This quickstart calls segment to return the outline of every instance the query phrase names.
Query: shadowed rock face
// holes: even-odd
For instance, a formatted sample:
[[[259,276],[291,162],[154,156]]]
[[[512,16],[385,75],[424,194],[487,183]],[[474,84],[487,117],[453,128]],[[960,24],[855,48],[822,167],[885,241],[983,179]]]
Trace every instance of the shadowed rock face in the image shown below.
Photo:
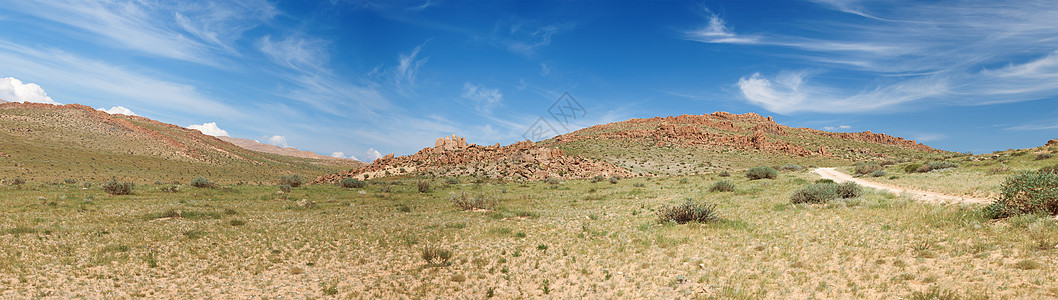
[[[454,136],[438,138],[434,147],[425,148],[414,154],[405,156],[395,157],[391,154],[376,160],[370,165],[345,172],[321,176],[312,183],[323,183],[334,182],[346,177],[362,179],[384,177],[390,175],[417,174],[440,176],[481,176],[500,179],[525,180],[540,180],[550,177],[571,179],[576,178],[588,178],[599,175],[604,176],[634,176],[631,172],[611,164],[563,154],[560,149],[542,147],[531,141],[524,141],[506,146],[495,145],[489,146],[481,146],[466,143],[465,138]]]

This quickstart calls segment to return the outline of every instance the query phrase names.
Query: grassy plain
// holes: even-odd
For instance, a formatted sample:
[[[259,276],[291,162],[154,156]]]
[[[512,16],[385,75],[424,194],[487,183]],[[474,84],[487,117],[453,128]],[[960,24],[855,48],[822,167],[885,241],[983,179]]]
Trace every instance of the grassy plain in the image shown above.
[[[472,179],[431,179],[432,192],[419,193],[415,178],[380,181],[356,190],[323,185],[301,187],[281,196],[275,186],[243,185],[204,189],[182,186],[174,193],[161,190],[169,185],[138,185],[131,196],[110,196],[95,186],[32,184],[0,187],[0,298],[51,297],[236,297],[255,296],[298,298],[338,297],[497,298],[555,297],[560,298],[921,298],[950,295],[962,298],[1058,298],[1058,224],[1049,217],[1023,216],[995,222],[983,217],[977,206],[923,204],[891,194],[871,191],[860,197],[813,205],[791,205],[789,194],[817,179],[804,172],[782,172],[777,179],[749,181],[737,173],[725,178],[709,175],[662,178],[633,178],[593,183],[587,180],[521,183]],[[658,223],[656,209],[681,202],[687,198],[716,204],[722,221],[704,224]],[[458,192],[484,193],[498,202],[490,211],[463,211],[448,199]],[[421,256],[428,247],[452,252],[450,261],[429,263]],[[721,179],[735,183],[734,192],[708,192],[709,187]]]

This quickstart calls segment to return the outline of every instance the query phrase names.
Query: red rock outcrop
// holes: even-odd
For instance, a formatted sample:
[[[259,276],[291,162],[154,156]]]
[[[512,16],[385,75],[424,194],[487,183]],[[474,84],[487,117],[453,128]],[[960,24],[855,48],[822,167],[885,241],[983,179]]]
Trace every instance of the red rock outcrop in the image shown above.
[[[633,173],[612,164],[564,154],[560,149],[542,147],[531,141],[523,141],[507,146],[494,145],[490,146],[481,146],[465,143],[465,139],[454,136],[439,138],[435,143],[435,147],[423,149],[412,155],[395,157],[391,154],[375,160],[372,164],[345,172],[317,177],[312,183],[331,183],[347,177],[362,179],[409,174],[444,176],[480,176],[501,179],[541,180],[550,177],[571,179],[576,178],[587,178],[599,175],[606,176],[634,176]]]
[[[1058,145],[1058,139],[1053,139],[1046,142],[1045,146]]]

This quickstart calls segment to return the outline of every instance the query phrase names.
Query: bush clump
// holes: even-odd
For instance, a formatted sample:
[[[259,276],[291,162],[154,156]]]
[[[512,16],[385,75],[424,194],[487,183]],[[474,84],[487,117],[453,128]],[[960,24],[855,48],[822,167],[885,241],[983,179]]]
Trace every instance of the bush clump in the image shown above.
[[[294,188],[296,188],[302,185],[302,178],[298,175],[294,174],[296,175],[284,176],[280,176],[279,179],[279,184],[282,185],[284,184],[289,185]]]
[[[1047,172],[1019,172],[1018,174],[1008,177],[1002,185],[999,200],[985,208],[985,213],[994,218],[999,218],[1022,214],[1044,214],[1053,215],[1058,214],[1058,174]]]
[[[292,189],[292,187],[291,186],[286,184],[283,184],[278,186],[278,188],[284,193],[289,193]]]
[[[804,187],[794,192],[790,198],[791,202],[795,204],[806,203],[825,203],[831,200],[842,198],[841,199],[859,197],[862,193],[862,187],[853,182],[846,182],[841,184],[830,182],[818,183]]]
[[[421,258],[431,265],[442,266],[448,265],[449,260],[451,259],[453,255],[451,250],[446,249],[434,246],[427,246],[421,252]]]
[[[868,174],[872,177],[883,177],[888,175],[888,173],[886,171],[882,170],[878,170]]]
[[[937,170],[953,168],[957,168],[959,166],[957,163],[945,161],[932,161],[922,164],[910,164],[905,166],[904,169],[907,173],[925,173]]]
[[[462,210],[473,210],[477,209],[486,210],[490,210],[495,207],[496,201],[492,198],[484,194],[470,195],[464,192],[460,193],[452,196],[450,201]]]
[[[731,192],[735,190],[735,185],[729,181],[725,180],[722,180],[715,183],[710,187],[709,191],[712,192]]]
[[[780,170],[785,171],[794,171],[798,172],[803,170],[803,167],[799,165],[790,163],[779,167]]]
[[[683,224],[693,221],[701,223],[706,223],[719,220],[720,219],[715,210],[715,204],[699,203],[694,203],[693,199],[688,198],[685,203],[677,205],[662,207],[657,212],[659,223],[676,222],[674,223]]]
[[[361,188],[366,187],[367,183],[358,179],[350,177],[345,177],[347,178],[344,178],[339,181],[339,185],[344,188]]]
[[[1038,170],[1038,172],[1058,174],[1058,165],[1053,165],[1051,166],[1047,166],[1042,168]]]
[[[751,180],[764,179],[775,179],[778,175],[778,171],[771,167],[756,167],[748,169],[745,176]]]
[[[24,179],[16,177],[16,178],[6,180],[7,184],[11,185],[12,186],[16,186],[24,184],[26,182]]]
[[[593,176],[590,181],[592,183],[596,183],[601,182],[606,180],[606,177],[601,175],[595,175],[597,176]]]
[[[200,176],[193,179],[190,183],[190,185],[197,188],[210,188],[214,187],[214,184],[208,179],[204,177]]]
[[[729,177],[731,174],[727,171],[722,171],[717,175],[720,177]]]
[[[111,181],[104,184],[102,188],[107,193],[113,195],[127,195],[131,194],[135,183],[129,182],[118,182],[115,176]]]
[[[431,190],[431,186],[429,181],[421,180],[420,179],[417,183],[417,188],[420,193],[429,193]]]
[[[1052,158],[1054,156],[1050,153],[1040,153],[1039,155],[1038,153],[1035,159],[1036,160],[1044,160]]]
[[[614,177],[610,177],[609,180],[610,183],[613,184],[617,184],[618,182],[618,178]]]
[[[882,167],[874,163],[866,163],[858,162],[854,165],[856,166],[855,173],[859,175],[865,175],[873,173],[882,170]]]

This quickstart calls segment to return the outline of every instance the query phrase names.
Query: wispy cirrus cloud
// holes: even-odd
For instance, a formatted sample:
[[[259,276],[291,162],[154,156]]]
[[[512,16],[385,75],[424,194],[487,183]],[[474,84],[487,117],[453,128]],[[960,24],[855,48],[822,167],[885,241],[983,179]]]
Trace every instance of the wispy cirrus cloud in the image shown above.
[[[825,7],[866,18],[856,22],[820,21],[800,29],[819,33],[809,36],[738,33],[719,16],[707,11],[707,23],[700,28],[685,32],[690,40],[713,44],[732,44],[750,47],[778,47],[787,51],[776,55],[799,63],[814,65],[812,72],[797,70],[780,70],[771,78],[759,72],[741,77],[736,84],[746,101],[774,112],[786,114],[804,111],[834,113],[905,109],[913,104],[948,105],[977,105],[1034,100],[1058,96],[1058,22],[1053,21],[1058,9],[1048,1],[923,3],[915,1],[885,4],[886,9],[873,9],[877,4],[857,1],[822,0],[816,1]],[[820,80],[809,73],[855,72],[869,83],[851,83],[832,78]]]
[[[215,50],[224,50],[229,53],[234,53],[232,43],[241,37],[242,33],[269,20],[277,14],[275,6],[265,0],[251,0],[220,2],[197,2],[177,3],[147,0],[137,1],[73,0],[44,1],[28,0],[8,3],[4,7],[41,19],[71,27],[84,33],[73,37],[101,45],[130,50],[150,55],[205,64],[214,64]]]

